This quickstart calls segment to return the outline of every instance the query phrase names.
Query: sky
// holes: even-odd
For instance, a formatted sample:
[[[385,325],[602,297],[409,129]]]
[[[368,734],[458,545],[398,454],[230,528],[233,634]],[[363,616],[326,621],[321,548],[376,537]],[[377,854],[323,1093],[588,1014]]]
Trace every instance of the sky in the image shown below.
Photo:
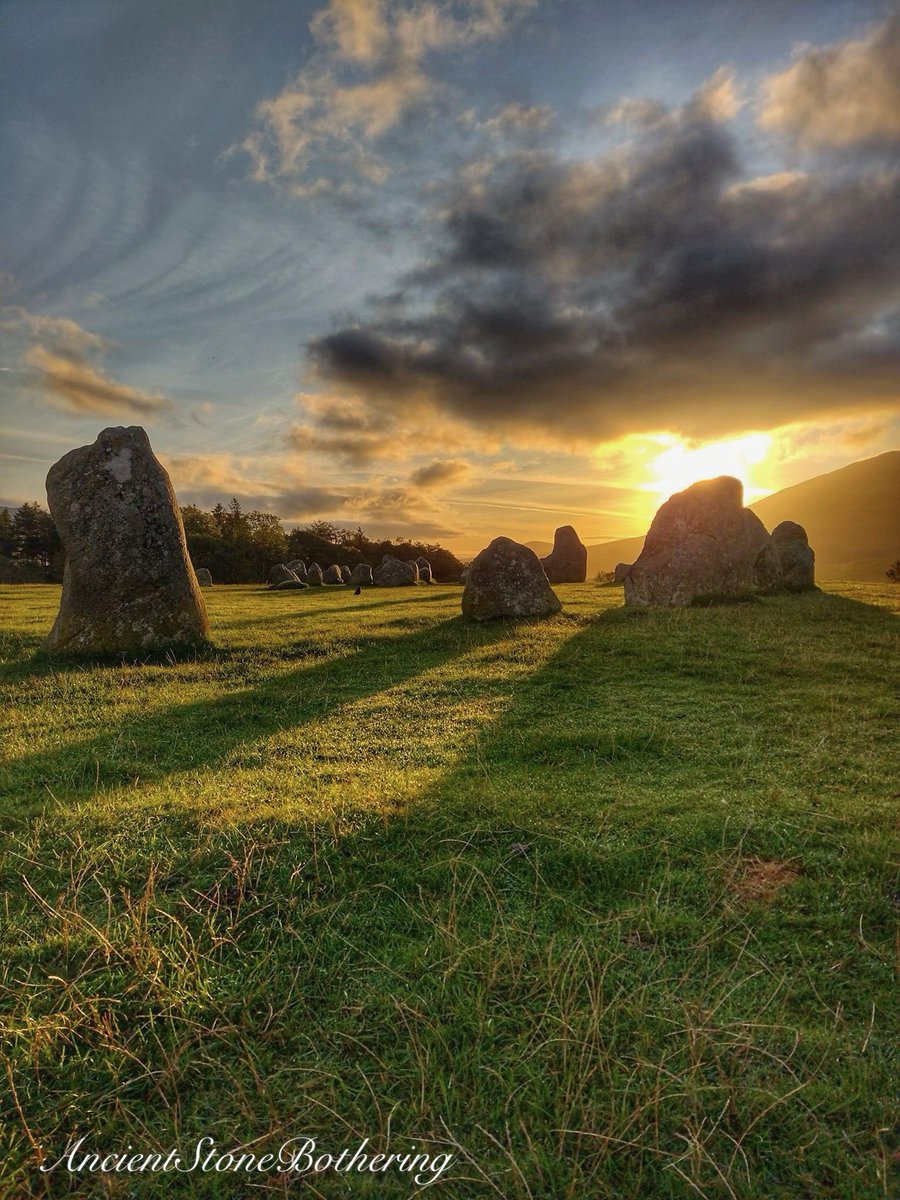
[[[51,463],[109,425],[143,424],[182,501],[208,506],[231,497],[297,525],[321,518],[383,536],[423,538],[471,555],[498,534],[542,542],[570,522],[588,543],[642,534],[660,501],[696,479],[729,472],[743,478],[748,500],[900,445],[900,6],[875,0],[325,0],[1,0],[0,38],[0,505],[45,498],[44,479]]]

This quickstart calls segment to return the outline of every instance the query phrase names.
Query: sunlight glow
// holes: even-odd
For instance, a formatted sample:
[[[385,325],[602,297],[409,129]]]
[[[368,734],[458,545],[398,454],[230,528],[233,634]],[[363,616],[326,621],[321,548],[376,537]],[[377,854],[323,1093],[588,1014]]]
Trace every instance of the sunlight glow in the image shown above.
[[[659,435],[654,441],[665,448],[648,462],[649,479],[640,486],[642,490],[654,493],[660,502],[698,481],[721,475],[732,475],[743,481],[745,503],[749,504],[769,493],[770,489],[760,485],[754,469],[764,463],[773,443],[773,438],[767,433],[751,433],[740,437],[699,445],[693,444],[673,435]]]

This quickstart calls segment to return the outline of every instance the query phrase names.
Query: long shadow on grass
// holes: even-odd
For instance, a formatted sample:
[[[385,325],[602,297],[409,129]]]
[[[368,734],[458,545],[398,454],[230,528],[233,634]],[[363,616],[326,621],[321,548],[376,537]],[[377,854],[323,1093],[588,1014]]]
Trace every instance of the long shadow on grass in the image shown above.
[[[221,764],[235,748],[334,714],[345,705],[403,683],[470,651],[514,636],[510,625],[474,626],[458,617],[406,635],[375,636],[350,653],[310,662],[308,656],[298,669],[264,678],[258,685],[212,699],[174,705],[126,720],[98,735],[64,746],[23,756],[7,765],[0,793],[23,801],[82,798],[113,786],[140,781],[157,781],[176,772]],[[302,648],[312,654],[318,649],[311,644]]]

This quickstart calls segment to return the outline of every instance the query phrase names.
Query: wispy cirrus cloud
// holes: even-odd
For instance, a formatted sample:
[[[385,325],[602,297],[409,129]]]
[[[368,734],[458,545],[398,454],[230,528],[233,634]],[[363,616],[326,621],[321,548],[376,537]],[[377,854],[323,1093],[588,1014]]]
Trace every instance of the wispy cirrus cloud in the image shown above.
[[[433,0],[331,0],[309,25],[317,49],[292,82],[277,95],[257,104],[255,126],[240,146],[250,158],[254,180],[280,185],[299,197],[328,192],[349,193],[362,183],[381,183],[389,171],[378,147],[381,140],[412,114],[425,111],[440,87],[426,64],[429,55],[501,36],[535,0],[463,0],[453,7]]]

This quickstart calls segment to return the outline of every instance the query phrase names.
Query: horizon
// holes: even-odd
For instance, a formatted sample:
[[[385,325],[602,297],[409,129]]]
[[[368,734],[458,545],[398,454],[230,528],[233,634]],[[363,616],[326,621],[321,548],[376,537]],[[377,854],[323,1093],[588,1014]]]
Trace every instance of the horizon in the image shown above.
[[[900,5],[873,0],[769,0],[753,5],[569,0],[362,0],[270,1],[265,21],[243,0],[191,6],[98,0],[84,6],[11,0],[0,12],[0,139],[9,182],[0,209],[8,247],[0,264],[0,507],[45,500],[44,479],[51,463],[110,424],[144,424],[182,505],[229,501],[276,514],[288,528],[322,519],[384,538],[438,542],[466,558],[501,532],[523,542],[551,542],[555,528],[571,523],[588,546],[642,535],[664,499],[699,479],[730,473],[744,482],[746,503],[900,446],[900,118]]]

